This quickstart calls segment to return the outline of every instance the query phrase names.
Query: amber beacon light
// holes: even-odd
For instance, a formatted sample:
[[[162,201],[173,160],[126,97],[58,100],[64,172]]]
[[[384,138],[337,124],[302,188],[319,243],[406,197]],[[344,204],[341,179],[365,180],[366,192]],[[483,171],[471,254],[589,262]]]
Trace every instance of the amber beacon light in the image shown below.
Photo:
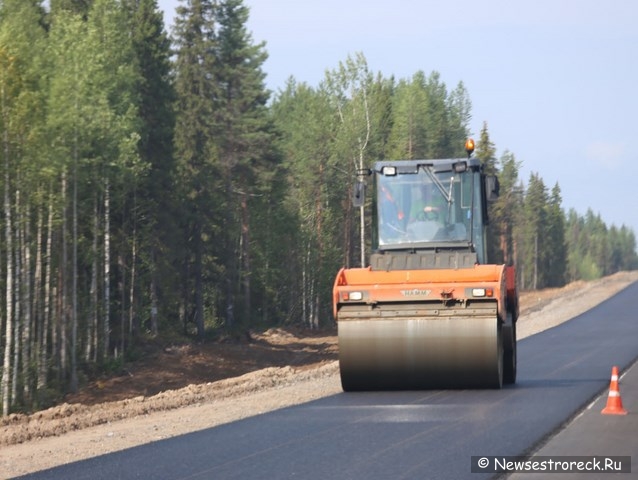
[[[471,156],[475,149],[475,144],[473,139],[471,138],[470,138],[466,140],[465,145],[465,149],[468,155],[468,159]]]

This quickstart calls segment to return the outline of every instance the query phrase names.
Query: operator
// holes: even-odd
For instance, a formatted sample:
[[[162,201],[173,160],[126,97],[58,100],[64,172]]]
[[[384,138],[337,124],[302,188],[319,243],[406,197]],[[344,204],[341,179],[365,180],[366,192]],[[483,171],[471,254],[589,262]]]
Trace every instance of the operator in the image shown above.
[[[445,211],[445,201],[438,195],[434,192],[428,192],[427,189],[423,188],[421,194],[421,198],[413,203],[410,214],[410,221],[432,221],[442,223],[443,218],[443,214]]]
[[[405,233],[404,220],[405,216],[399,204],[393,197],[389,187],[380,184],[379,207],[380,224],[379,239],[380,244],[391,243],[392,240]]]
[[[419,201],[414,203],[411,209],[410,220],[412,222],[434,221],[437,222],[439,221],[440,213],[441,209],[439,207],[428,204],[422,201]]]

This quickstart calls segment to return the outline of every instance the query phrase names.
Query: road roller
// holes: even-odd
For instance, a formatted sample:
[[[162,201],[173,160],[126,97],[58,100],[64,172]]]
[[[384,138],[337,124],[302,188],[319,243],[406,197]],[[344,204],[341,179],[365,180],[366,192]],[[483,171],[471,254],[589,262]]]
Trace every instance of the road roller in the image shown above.
[[[516,380],[516,322],[519,310],[514,266],[490,263],[487,257],[486,228],[488,221],[488,203],[498,198],[498,178],[485,173],[483,163],[473,155],[474,141],[468,140],[466,144],[467,157],[451,159],[379,161],[370,169],[361,174],[355,185],[354,206],[364,206],[368,184],[372,192],[371,253],[368,265],[360,268],[341,268],[336,277],[333,290],[333,312],[337,322],[341,384],[344,391],[470,388],[499,388]]]

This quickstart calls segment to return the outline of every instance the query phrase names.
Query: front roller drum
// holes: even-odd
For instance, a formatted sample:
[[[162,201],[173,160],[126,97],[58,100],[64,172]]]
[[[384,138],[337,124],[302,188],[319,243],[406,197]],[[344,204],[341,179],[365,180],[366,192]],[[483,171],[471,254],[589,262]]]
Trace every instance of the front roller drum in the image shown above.
[[[446,388],[501,388],[503,381],[503,344],[500,321],[495,317],[479,317],[475,318],[367,318],[343,320],[338,323],[339,357],[341,380],[344,391],[379,390],[404,390]]]

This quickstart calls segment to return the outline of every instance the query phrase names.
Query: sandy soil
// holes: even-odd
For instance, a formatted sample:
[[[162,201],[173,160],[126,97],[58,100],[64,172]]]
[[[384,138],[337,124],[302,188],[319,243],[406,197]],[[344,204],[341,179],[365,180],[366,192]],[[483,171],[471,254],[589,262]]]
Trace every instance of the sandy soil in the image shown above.
[[[8,478],[166,438],[207,428],[341,392],[337,360],[337,339],[334,331],[309,334],[299,331],[272,329],[239,341],[194,345],[148,345],[147,360],[126,367],[118,376],[97,379],[60,405],[31,415],[12,415],[0,420],[0,478]],[[638,279],[638,272],[624,272],[593,282],[577,282],[562,288],[521,294],[521,315],[518,326],[519,339],[543,331],[586,311]]]

